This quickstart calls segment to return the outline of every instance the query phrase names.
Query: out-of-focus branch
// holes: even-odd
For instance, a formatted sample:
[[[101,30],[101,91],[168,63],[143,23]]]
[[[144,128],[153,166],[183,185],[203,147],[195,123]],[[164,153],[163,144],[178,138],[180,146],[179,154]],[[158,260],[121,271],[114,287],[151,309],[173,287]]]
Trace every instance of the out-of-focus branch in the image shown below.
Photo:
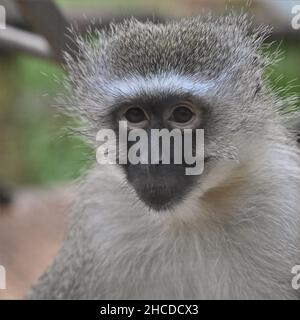
[[[0,180],[0,214],[2,209],[3,208],[11,204],[13,195],[9,187],[6,185]]]
[[[68,30],[69,24],[67,20],[60,11],[56,4],[51,0],[16,0],[16,1],[25,20],[32,27],[34,31],[41,35],[45,37],[53,51],[55,60],[59,63],[63,63],[63,52],[66,51],[73,55],[74,49],[74,43],[68,35]]]
[[[54,59],[55,55],[52,49],[47,41],[44,37],[13,27],[7,26],[5,30],[0,30],[0,46],[12,51],[24,52],[32,55],[38,57],[50,59]]]
[[[95,12],[90,12],[84,18],[82,14],[75,14],[71,12],[67,18],[63,15],[53,0],[15,0],[14,2],[18,7],[19,19],[21,19],[17,24],[20,29],[11,26],[0,33],[0,45],[5,49],[9,49],[27,53],[40,57],[48,58],[55,61],[60,64],[64,64],[63,53],[67,52],[76,58],[77,54],[76,44],[72,39],[72,35],[69,31],[69,27],[74,23],[79,33],[85,33],[87,28],[91,27],[91,21],[93,21],[92,28],[101,28],[105,27],[112,21],[116,22],[128,17],[128,15],[118,15],[116,16],[111,13]],[[149,19],[157,21],[163,21],[162,17],[151,18],[149,15],[139,12],[132,14],[142,21]]]

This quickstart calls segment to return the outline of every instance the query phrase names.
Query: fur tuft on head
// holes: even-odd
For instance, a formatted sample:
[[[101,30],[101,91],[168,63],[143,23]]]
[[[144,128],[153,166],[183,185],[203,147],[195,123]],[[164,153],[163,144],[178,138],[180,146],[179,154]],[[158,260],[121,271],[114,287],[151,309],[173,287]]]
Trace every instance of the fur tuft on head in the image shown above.
[[[87,121],[94,138],[95,131],[107,122],[106,115],[121,97],[122,101],[132,95],[157,93],[159,89],[162,94],[175,91],[192,91],[201,95],[211,93],[211,96],[221,96],[226,106],[226,97],[229,103],[234,99],[239,101],[241,112],[248,107],[262,90],[263,84],[262,79],[264,68],[272,62],[271,58],[261,54],[261,46],[268,33],[268,28],[263,27],[255,28],[246,14],[237,15],[232,13],[216,18],[211,15],[180,19],[157,24],[149,21],[144,23],[140,22],[133,18],[117,24],[111,24],[108,29],[89,33],[86,38],[74,35],[80,58],[79,62],[66,53],[66,61],[68,77],[64,85],[70,90],[69,99],[62,103],[67,111],[77,114],[83,121]]]

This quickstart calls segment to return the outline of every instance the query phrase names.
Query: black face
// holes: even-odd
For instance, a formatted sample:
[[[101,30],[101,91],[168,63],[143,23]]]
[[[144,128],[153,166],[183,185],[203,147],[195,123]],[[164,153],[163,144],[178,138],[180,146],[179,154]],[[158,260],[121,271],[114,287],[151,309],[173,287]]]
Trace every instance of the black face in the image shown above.
[[[180,129],[180,133],[185,129],[193,129],[192,138],[192,146],[195,147],[195,129],[203,128],[204,109],[200,102],[190,97],[182,96],[173,96],[165,98],[157,99],[142,98],[131,101],[128,104],[119,106],[118,110],[114,116],[114,121],[118,129],[118,120],[127,121],[128,130],[127,133],[136,128],[143,129],[147,132],[148,140],[148,164],[131,164],[128,158],[127,164],[121,165],[126,174],[128,181],[134,188],[139,198],[148,206],[156,211],[170,209],[181,202],[193,187],[196,183],[199,176],[186,174],[186,168],[194,166],[186,164],[183,154],[181,156],[181,164],[177,164],[174,159],[174,149],[176,149],[176,141],[171,138],[170,145],[170,164],[164,164],[162,159],[164,153],[160,139],[159,159],[155,164],[151,163],[151,129]],[[127,148],[129,149],[136,143],[128,141]],[[183,135],[181,141],[183,146]]]
[[[185,169],[184,165],[176,165],[172,164],[168,165],[142,165],[144,164],[134,165],[129,164],[124,167],[128,180],[134,188],[139,197],[148,207],[158,211],[163,210],[170,209],[181,202],[196,182],[196,176],[185,176]]]

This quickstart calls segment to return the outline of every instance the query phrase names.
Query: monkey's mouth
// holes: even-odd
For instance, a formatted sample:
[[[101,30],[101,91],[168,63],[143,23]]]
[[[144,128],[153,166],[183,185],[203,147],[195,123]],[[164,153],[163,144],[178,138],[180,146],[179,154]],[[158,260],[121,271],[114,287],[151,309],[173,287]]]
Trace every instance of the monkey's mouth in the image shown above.
[[[173,208],[182,201],[183,197],[180,194],[178,188],[173,188],[166,186],[160,186],[146,185],[141,189],[136,189],[137,194],[142,201],[151,209],[156,211],[160,211],[169,210]]]
[[[197,178],[194,176],[189,176],[185,175],[185,167],[176,165],[127,165],[125,169],[129,183],[131,184],[140,200],[148,207],[156,211],[170,210],[182,202],[195,184]]]

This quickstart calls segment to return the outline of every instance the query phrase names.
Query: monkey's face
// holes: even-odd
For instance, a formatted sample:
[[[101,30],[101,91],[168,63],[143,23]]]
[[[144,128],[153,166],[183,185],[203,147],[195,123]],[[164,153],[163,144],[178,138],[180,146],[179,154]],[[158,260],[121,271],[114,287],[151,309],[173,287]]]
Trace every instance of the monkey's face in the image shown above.
[[[258,130],[257,134],[259,135],[259,128],[256,117],[251,116],[244,128],[238,119],[233,116],[234,108],[224,93],[220,102],[211,92],[211,96],[203,94],[194,95],[184,88],[173,93],[161,87],[150,90],[151,82],[146,83],[147,91],[141,89],[139,93],[120,98],[119,102],[115,103],[111,119],[118,139],[117,149],[119,157],[125,152],[126,156],[126,163],[117,162],[125,173],[127,181],[134,189],[140,200],[145,203],[148,207],[157,211],[171,210],[197,194],[199,197],[210,189],[215,187],[230,175],[239,165],[234,156],[238,151],[240,160],[243,152],[241,148],[251,150],[251,143],[246,139],[254,134],[248,134],[247,130],[252,131],[252,125]],[[167,133],[170,139],[168,144],[164,144],[163,131]],[[179,138],[169,135],[175,130],[180,133]],[[120,132],[120,123],[126,124],[125,131]],[[198,140],[199,130],[204,134],[203,140]],[[194,162],[187,161],[187,153],[194,158]],[[157,130],[162,134],[157,140]],[[188,151],[186,147],[186,141],[190,147]],[[238,105],[238,101],[234,101],[234,105]],[[250,119],[255,119],[251,125]],[[120,141],[125,139],[125,145]],[[186,135],[187,130],[190,134]],[[192,169],[192,173],[188,172]]]
[[[248,152],[252,158],[251,147],[254,135],[258,146],[265,133],[264,127],[274,108],[265,101],[261,79],[265,60],[256,52],[264,37],[257,38],[258,34],[248,37],[245,22],[239,18],[231,20],[226,18],[215,21],[198,17],[160,25],[130,21],[115,27],[109,32],[99,33],[99,39],[88,44],[83,41],[78,42],[85,60],[78,67],[76,62],[69,61],[71,84],[76,86],[74,98],[69,103],[89,125],[88,133],[93,139],[100,128],[113,128],[118,137],[119,121],[126,121],[128,126],[124,135],[128,136],[133,129],[141,129],[147,132],[146,143],[144,139],[138,155],[143,161],[137,163],[129,158],[137,141],[128,141],[125,149],[128,155],[126,163],[119,163],[126,176],[129,183],[134,189],[140,200],[155,210],[171,209],[185,200],[194,191],[202,193],[215,186],[229,175],[236,164],[236,153],[239,161]],[[204,170],[202,174],[187,174],[187,170],[192,168],[193,164],[186,160],[184,149],[181,148],[181,162],[172,157],[180,148],[171,140],[170,147],[162,148],[162,153],[170,151],[170,163],[166,164],[159,157],[149,162],[152,154],[151,145],[158,147],[159,142],[153,142],[151,131],[156,129],[179,130],[192,129],[192,137],[197,137],[196,129],[204,129]],[[195,143],[196,139],[192,139],[191,149],[196,153],[200,150]],[[262,102],[265,108],[259,108]]]
[[[126,126],[126,130],[121,133],[122,138],[126,140],[125,151],[119,140],[119,154],[126,152],[126,164],[119,164],[125,172],[128,181],[134,189],[140,200],[152,209],[157,211],[171,209],[184,200],[197,183],[201,174],[204,160],[204,153],[197,156],[196,148],[204,148],[204,140],[198,141],[199,131],[203,132],[206,110],[202,102],[193,96],[185,94],[154,96],[140,96],[119,105],[114,114],[113,119],[118,138],[120,134],[120,128],[119,123]],[[134,132],[138,134],[132,140],[130,136]]]

